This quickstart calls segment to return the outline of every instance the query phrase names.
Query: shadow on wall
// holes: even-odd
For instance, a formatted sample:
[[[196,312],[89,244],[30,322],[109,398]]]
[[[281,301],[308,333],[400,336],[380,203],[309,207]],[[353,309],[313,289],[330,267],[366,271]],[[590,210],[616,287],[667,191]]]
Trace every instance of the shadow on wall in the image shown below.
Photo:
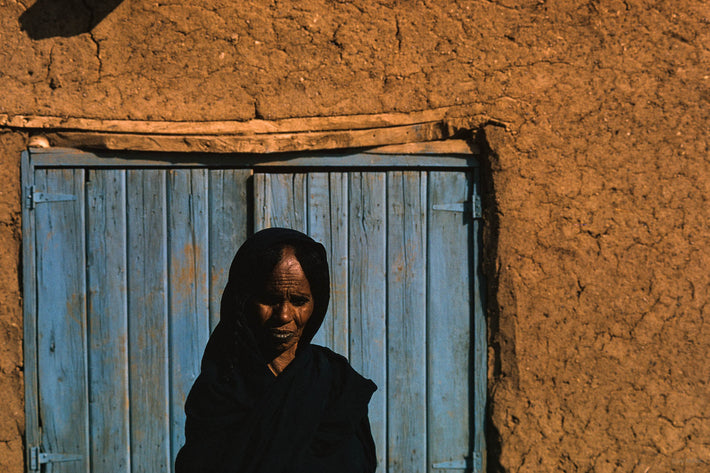
[[[22,14],[19,19],[22,30],[26,31],[31,39],[44,39],[54,37],[69,37],[89,32],[120,4],[124,0],[38,0]]]

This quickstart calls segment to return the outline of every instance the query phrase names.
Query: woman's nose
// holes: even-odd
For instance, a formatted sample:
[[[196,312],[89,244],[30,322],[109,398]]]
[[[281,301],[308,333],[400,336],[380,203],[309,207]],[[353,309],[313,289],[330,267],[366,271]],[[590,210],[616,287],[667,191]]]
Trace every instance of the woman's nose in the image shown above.
[[[293,318],[293,314],[292,307],[288,302],[284,302],[279,304],[275,307],[275,317],[277,321],[284,322],[289,322]]]

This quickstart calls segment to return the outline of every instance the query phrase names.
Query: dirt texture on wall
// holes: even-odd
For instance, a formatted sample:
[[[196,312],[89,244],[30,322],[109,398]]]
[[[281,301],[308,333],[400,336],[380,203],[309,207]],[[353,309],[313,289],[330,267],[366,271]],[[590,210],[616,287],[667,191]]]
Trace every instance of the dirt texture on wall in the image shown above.
[[[181,120],[237,120],[405,112],[450,106],[490,151],[484,164],[487,174],[485,269],[489,284],[489,470],[520,472],[707,472],[710,468],[709,324],[710,262],[710,162],[708,155],[710,112],[710,9],[704,0],[661,2],[628,0],[294,1],[0,0],[0,113],[124,119]],[[0,228],[2,272],[0,327],[0,394],[7,409],[0,411],[0,471],[22,471],[21,308],[19,298],[19,152],[24,136],[6,133],[1,142]]]
[[[0,335],[0,407],[0,471],[11,473],[23,471],[23,444],[24,424],[23,401],[24,395],[22,349],[22,316],[20,286],[20,251],[21,233],[20,210],[20,154],[25,146],[26,140],[24,136],[18,133],[11,133],[0,131]]]

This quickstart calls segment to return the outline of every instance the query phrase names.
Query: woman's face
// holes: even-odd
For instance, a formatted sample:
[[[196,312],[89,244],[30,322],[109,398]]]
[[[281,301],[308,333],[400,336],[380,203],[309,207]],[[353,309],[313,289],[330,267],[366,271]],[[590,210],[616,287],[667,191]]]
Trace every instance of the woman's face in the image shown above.
[[[268,348],[280,353],[287,351],[295,350],[300,339],[304,328],[313,312],[314,302],[309,283],[295,255],[293,248],[286,247],[280,260],[266,279],[261,289],[252,300],[251,309],[258,325],[261,329],[261,338],[268,344]]]

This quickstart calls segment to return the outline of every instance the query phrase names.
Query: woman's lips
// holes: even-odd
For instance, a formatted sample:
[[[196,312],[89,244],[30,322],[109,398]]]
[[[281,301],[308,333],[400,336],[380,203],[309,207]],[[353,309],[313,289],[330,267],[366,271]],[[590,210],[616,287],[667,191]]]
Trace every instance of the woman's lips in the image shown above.
[[[284,330],[270,330],[269,332],[272,338],[273,338],[280,341],[286,341],[290,339],[294,334],[292,331]]]

